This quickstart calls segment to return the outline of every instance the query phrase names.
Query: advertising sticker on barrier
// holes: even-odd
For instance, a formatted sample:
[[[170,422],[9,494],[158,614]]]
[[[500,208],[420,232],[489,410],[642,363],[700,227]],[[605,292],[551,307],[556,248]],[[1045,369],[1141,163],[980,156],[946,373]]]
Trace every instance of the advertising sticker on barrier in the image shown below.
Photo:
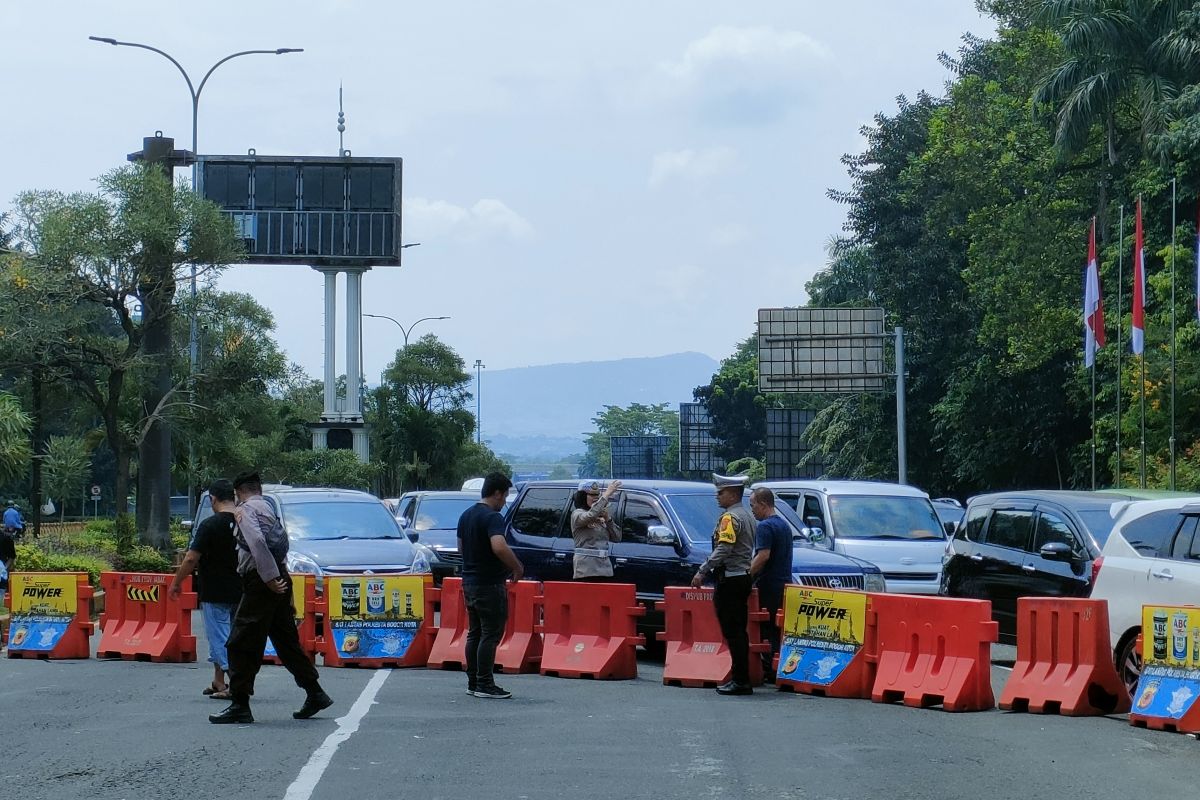
[[[298,630],[303,623],[305,616],[305,600],[306,594],[305,590],[307,581],[311,580],[313,576],[303,575],[294,575],[292,579],[292,598],[295,622]],[[269,636],[264,651],[264,658],[278,659],[278,655]]]
[[[13,573],[10,590],[13,604],[10,637],[9,641],[12,648],[30,651],[51,652],[65,635],[77,614],[77,576],[73,573],[52,574],[42,573]]]
[[[365,576],[327,578],[325,591],[328,607],[327,627],[338,655],[342,660],[399,659],[404,657],[422,625],[424,617],[424,580],[422,576]]]
[[[785,593],[783,639],[780,652],[777,677],[786,680],[827,686],[837,680],[861,649],[864,641],[867,598],[865,594],[788,585]]]
[[[1193,733],[1200,722],[1200,713],[1189,715],[1200,696],[1200,607],[1164,607],[1143,605],[1143,667],[1136,692],[1131,716],[1179,721],[1184,723],[1179,727]],[[1197,719],[1184,720],[1191,715]]]

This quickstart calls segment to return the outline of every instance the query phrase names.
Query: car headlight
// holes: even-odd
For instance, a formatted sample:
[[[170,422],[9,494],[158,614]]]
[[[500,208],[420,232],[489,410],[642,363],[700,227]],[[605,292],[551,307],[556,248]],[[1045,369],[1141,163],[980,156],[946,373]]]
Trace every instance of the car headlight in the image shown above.
[[[411,574],[429,574],[432,572],[431,565],[431,554],[428,548],[418,545],[414,545],[415,552],[412,564],[410,570]]]
[[[885,580],[882,573],[865,573],[864,588],[865,592],[882,593],[886,593],[887,589]]]
[[[289,551],[286,558],[285,563],[287,570],[292,573],[311,574],[317,576],[318,578],[322,576],[322,571],[318,564],[310,557],[301,553]]]

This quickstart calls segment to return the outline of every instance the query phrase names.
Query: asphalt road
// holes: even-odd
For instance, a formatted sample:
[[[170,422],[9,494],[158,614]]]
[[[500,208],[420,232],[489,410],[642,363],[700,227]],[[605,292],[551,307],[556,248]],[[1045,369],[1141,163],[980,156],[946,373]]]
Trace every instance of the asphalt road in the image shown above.
[[[213,726],[205,717],[224,705],[200,695],[212,672],[208,663],[182,665],[92,661],[52,662],[2,659],[0,668],[0,797],[14,800],[208,798],[359,800],[363,798],[705,798],[710,797],[839,798],[1173,798],[1193,795],[1200,742],[1186,736],[1134,729],[1121,717],[1076,719],[991,712],[957,714],[758,690],[752,698],[721,698],[709,690],[662,687],[661,666],[644,660],[636,681],[600,682],[506,675],[499,681],[515,695],[505,702],[467,697],[462,673],[414,670],[321,669],[323,683],[337,704],[311,721],[292,721],[290,713],[304,698],[281,667],[263,667],[253,707],[257,722],[248,726]],[[1008,673],[997,666],[992,670],[997,698]],[[1011,648],[996,648],[995,661],[1011,659]]]

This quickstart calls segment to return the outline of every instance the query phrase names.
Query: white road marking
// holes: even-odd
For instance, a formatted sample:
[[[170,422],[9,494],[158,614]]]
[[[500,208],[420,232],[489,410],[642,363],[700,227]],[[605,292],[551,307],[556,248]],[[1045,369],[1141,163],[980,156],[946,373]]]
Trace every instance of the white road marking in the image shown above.
[[[283,800],[309,800],[337,750],[339,746],[358,730],[360,723],[375,702],[375,697],[392,670],[382,669],[375,673],[349,711],[342,717],[337,720],[337,727],[312,754],[310,758],[287,790]]]

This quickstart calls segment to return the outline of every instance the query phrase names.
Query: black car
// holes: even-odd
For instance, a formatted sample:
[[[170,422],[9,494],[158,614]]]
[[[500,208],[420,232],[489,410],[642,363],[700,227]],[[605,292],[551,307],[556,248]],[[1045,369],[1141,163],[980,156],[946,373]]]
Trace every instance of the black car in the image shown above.
[[[611,546],[615,580],[636,585],[637,598],[646,603],[662,599],[665,586],[687,586],[711,550],[711,533],[720,513],[713,486],[707,483],[626,480],[613,502],[613,519],[622,531],[622,540]],[[538,481],[524,484],[506,516],[506,539],[531,579],[546,581],[572,580],[574,544],[569,526],[577,482]],[[793,582],[808,586],[885,592],[882,572],[871,563],[813,547],[801,532],[801,521],[786,503],[778,503],[776,509],[794,531]],[[644,633],[662,629],[662,614],[651,611],[639,624]],[[646,637],[650,648],[657,646],[651,635]]]
[[[410,540],[421,544],[431,549],[434,555],[432,567],[435,582],[439,585],[445,577],[456,575],[461,570],[462,560],[457,543],[457,523],[464,512],[480,502],[480,492],[460,491],[413,491],[405,494],[396,501],[395,516]]]
[[[999,623],[1001,639],[1009,643],[1016,640],[1017,598],[1025,596],[1088,597],[1093,589],[1101,552],[1114,523],[1108,511],[1113,503],[1131,497],[1112,492],[1056,491],[1006,491],[970,498],[964,521],[957,529],[944,556],[940,594],[953,597],[991,600],[993,618]]]

